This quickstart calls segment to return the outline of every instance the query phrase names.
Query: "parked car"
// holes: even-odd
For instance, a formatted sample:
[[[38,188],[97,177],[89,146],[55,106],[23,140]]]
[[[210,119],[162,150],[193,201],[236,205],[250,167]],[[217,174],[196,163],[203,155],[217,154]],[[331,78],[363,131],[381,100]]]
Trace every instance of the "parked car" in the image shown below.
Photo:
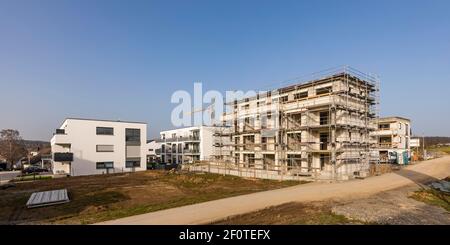
[[[30,167],[23,169],[22,172],[24,174],[39,173],[43,172],[47,172],[47,169],[42,168],[35,166],[30,166]]]
[[[167,170],[177,169],[178,168],[178,164],[169,164],[171,163],[164,165],[164,169]]]

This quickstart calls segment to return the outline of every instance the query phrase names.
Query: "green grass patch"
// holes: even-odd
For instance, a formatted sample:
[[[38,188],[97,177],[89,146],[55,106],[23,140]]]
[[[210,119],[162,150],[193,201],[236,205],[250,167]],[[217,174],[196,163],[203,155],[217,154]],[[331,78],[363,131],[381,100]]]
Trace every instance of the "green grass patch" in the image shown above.
[[[17,177],[12,180],[15,182],[25,181],[38,180],[48,180],[53,178],[52,176],[48,175],[42,175],[44,176],[38,175],[35,176],[31,175],[27,175],[23,176]]]
[[[418,201],[419,201],[432,205],[441,207],[450,212],[450,195],[446,194],[443,192],[432,189],[428,189],[426,190],[422,190],[414,192],[410,197]]]

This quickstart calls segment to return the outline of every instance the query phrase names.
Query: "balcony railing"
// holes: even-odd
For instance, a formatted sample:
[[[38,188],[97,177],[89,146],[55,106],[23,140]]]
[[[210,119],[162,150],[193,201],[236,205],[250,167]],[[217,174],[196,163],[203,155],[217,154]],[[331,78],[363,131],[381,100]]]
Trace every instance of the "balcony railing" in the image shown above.
[[[183,153],[199,153],[199,149],[183,149]]]
[[[164,142],[172,142],[189,141],[200,141],[199,136],[190,136],[186,137],[179,137],[171,138],[159,139],[154,140],[159,143]]]
[[[53,161],[60,162],[72,162],[73,160],[73,153],[69,152],[55,152],[53,155]]]
[[[393,144],[391,143],[380,143],[378,144],[379,148],[392,148],[393,146]]]

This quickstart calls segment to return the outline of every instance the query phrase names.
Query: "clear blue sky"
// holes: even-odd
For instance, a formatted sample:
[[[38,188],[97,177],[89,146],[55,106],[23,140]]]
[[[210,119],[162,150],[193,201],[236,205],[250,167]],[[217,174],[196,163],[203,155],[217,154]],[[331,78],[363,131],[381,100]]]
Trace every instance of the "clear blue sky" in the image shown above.
[[[222,0],[200,1],[128,1],[0,0],[0,128],[14,128],[20,130],[24,138],[48,140],[65,117],[80,117],[145,121],[149,123],[149,136],[156,136],[159,130],[170,128],[170,114],[174,105],[170,103],[170,95],[177,89],[193,90],[193,82],[202,81],[205,89],[229,90],[236,89],[247,90],[301,75],[345,64],[366,72],[377,73],[381,78],[381,115],[397,115],[412,118],[414,132],[420,134],[450,136],[450,1],[276,1],[247,0],[237,1]]]

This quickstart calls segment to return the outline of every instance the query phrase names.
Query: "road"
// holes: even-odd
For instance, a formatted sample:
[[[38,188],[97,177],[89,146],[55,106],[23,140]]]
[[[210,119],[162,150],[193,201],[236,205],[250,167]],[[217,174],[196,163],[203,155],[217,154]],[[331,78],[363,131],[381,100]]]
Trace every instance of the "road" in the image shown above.
[[[19,171],[4,171],[0,172],[0,184],[6,183],[8,182],[17,176],[22,172]]]
[[[281,189],[249,194],[180,207],[103,222],[97,224],[120,225],[127,224],[131,225],[170,224],[203,224],[235,215],[242,214],[289,202],[297,202],[320,201],[328,199],[345,200],[343,199],[366,197],[383,191],[390,190],[400,187],[413,184],[421,184],[432,180],[441,179],[450,176],[450,156],[440,158],[422,162],[415,165],[411,165],[399,171],[369,178],[362,180],[353,180],[344,182],[328,183],[310,183]]]

